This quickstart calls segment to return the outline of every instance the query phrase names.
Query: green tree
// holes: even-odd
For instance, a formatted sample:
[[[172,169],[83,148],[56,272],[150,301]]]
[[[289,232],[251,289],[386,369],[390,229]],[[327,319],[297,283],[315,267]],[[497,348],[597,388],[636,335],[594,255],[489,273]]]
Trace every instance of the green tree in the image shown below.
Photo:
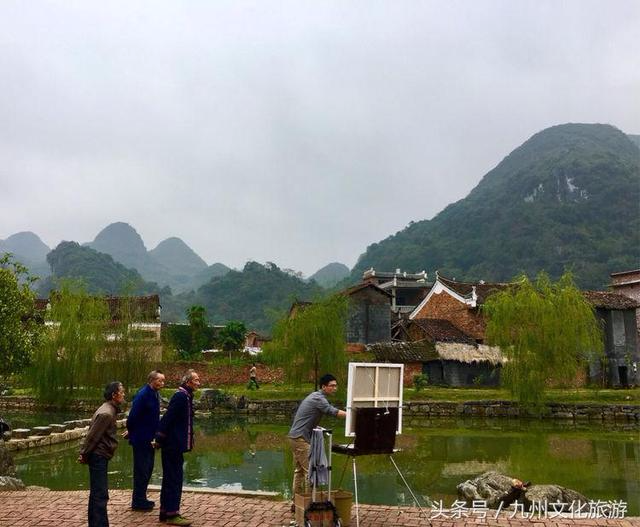
[[[285,317],[276,324],[274,331],[274,339],[265,346],[264,360],[283,368],[287,379],[298,386],[308,378],[309,372],[313,372],[316,389],[321,372],[330,371],[339,378],[343,378],[346,365],[345,340],[345,330],[348,302],[347,296],[334,295],[326,299],[309,305],[290,318]]]
[[[43,332],[43,326],[37,320],[35,309],[35,297],[29,286],[37,279],[31,277],[24,266],[14,261],[9,253],[0,258],[0,380],[11,375],[19,373],[29,365],[34,350],[39,345]]]
[[[229,321],[220,331],[217,338],[220,345],[225,351],[238,351],[242,346],[247,332],[245,324],[239,321]]]
[[[593,308],[574,284],[570,273],[565,273],[557,282],[553,283],[545,273],[541,273],[534,284],[525,276],[519,277],[513,287],[490,296],[483,308],[488,319],[486,335],[489,343],[500,347],[508,360],[503,369],[502,378],[504,383],[522,404],[536,406],[543,400],[545,387],[548,382],[566,382],[574,379],[578,371],[594,353],[602,353],[603,345],[601,329],[595,316]]]
[[[187,318],[189,322],[191,342],[190,350],[190,354],[199,353],[204,349],[206,349],[210,339],[210,334],[206,316],[206,311],[204,307],[199,305],[192,305],[187,311]]]
[[[51,309],[47,317],[47,331],[44,343],[34,354],[32,378],[36,395],[42,401],[64,403],[74,396],[81,387],[91,388],[99,386],[103,380],[104,364],[96,364],[103,354],[107,346],[105,331],[110,318],[108,307],[104,299],[89,296],[81,282],[64,280],[60,284],[61,288],[50,296]]]
[[[102,371],[102,378],[98,377],[99,388],[111,380],[117,379],[131,392],[140,385],[150,370],[149,357],[155,342],[155,336],[151,334],[139,322],[141,318],[136,311],[136,304],[135,297],[128,295],[118,297],[118,309],[106,328],[107,339],[106,346],[103,352],[99,352],[98,358],[105,362],[93,363]]]

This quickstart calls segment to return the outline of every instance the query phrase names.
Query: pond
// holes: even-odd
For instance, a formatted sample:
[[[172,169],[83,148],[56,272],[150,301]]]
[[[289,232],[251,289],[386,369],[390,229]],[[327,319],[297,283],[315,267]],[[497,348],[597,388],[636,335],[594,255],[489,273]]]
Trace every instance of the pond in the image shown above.
[[[442,419],[408,421],[396,445],[403,450],[393,457],[416,493],[449,505],[455,500],[456,484],[488,470],[496,470],[533,483],[554,483],[578,490],[590,499],[627,501],[630,515],[640,515],[640,430],[637,426],[580,424],[521,420]],[[196,421],[196,450],[186,455],[185,475],[186,485],[276,491],[288,497],[293,467],[290,452],[284,438],[288,430],[288,420],[271,417],[249,418],[211,416]],[[41,485],[54,489],[86,489],[88,485],[87,468],[76,463],[78,442],[16,455],[17,474],[28,485]],[[386,456],[366,456],[357,460],[360,502],[374,504],[411,505],[411,497]],[[109,467],[110,488],[131,488],[132,452],[123,440]],[[334,486],[352,490],[351,464],[345,456],[334,455]],[[324,426],[335,427],[335,442],[345,443],[343,423],[326,420]],[[160,462],[158,455],[152,483],[161,484]]]

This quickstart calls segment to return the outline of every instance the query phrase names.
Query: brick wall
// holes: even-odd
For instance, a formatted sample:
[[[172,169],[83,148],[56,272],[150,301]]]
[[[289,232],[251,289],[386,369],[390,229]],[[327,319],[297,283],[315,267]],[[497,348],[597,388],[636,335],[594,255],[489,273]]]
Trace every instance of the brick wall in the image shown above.
[[[482,316],[476,309],[471,309],[466,305],[445,292],[438,294],[433,294],[429,300],[418,313],[415,318],[443,319],[449,321],[464,332],[476,339],[484,339],[485,333],[486,325]]]

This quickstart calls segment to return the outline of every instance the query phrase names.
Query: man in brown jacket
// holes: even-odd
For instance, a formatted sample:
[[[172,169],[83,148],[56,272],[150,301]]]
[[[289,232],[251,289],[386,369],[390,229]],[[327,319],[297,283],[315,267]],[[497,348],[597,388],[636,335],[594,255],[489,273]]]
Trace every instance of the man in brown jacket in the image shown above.
[[[108,462],[113,456],[118,445],[116,421],[116,417],[124,400],[125,394],[123,386],[120,382],[116,381],[107,385],[104,392],[105,403],[100,406],[93,415],[89,429],[79,455],[78,462],[89,465],[90,485],[90,491],[88,507],[88,527],[108,527],[107,504],[109,499],[107,474]]]

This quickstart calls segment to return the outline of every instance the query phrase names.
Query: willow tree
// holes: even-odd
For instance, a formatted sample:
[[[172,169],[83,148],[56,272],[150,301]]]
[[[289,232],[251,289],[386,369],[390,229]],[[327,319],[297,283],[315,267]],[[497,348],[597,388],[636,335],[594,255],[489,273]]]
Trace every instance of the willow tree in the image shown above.
[[[292,316],[283,318],[275,325],[273,339],[265,347],[264,361],[283,368],[286,378],[295,385],[299,385],[309,377],[309,373],[313,372],[315,385],[317,390],[319,377],[323,372],[331,372],[339,378],[344,378],[344,371],[346,367],[345,332],[348,302],[348,298],[342,295],[335,295],[323,300],[307,305]]]
[[[99,385],[103,366],[96,362],[104,352],[107,342],[105,331],[110,317],[108,307],[104,299],[89,296],[81,283],[68,280],[61,281],[59,290],[51,294],[50,305],[46,318],[46,326],[47,330],[43,345],[34,353],[32,377],[36,396],[43,401],[54,402],[64,402],[74,396],[80,388],[93,388]]]
[[[483,308],[487,318],[486,332],[488,343],[500,347],[507,360],[502,373],[503,384],[508,387],[516,399],[525,405],[537,405],[543,400],[545,387],[549,382],[560,383],[570,382],[574,380],[580,368],[586,367],[588,361],[593,355],[602,353],[603,345],[601,329],[591,305],[576,287],[570,274],[566,273],[554,284],[545,273],[540,273],[534,283],[525,276],[519,277],[513,286],[489,297]]]
[[[106,383],[118,379],[130,390],[144,382],[149,369],[149,354],[154,342],[153,335],[149,335],[145,325],[137,323],[141,318],[135,298],[127,295],[119,297],[110,310],[107,300],[103,297],[89,295],[81,282],[69,280],[60,281],[59,290],[51,294],[50,309],[47,313],[46,335],[43,345],[34,353],[32,375],[36,396],[43,401],[63,403],[81,393],[94,397],[100,393]]]
[[[117,313],[111,313],[111,320],[105,330],[107,342],[103,351],[98,353],[95,364],[99,369],[101,375],[93,377],[100,387],[115,379],[119,380],[131,393],[145,381],[150,368],[150,356],[155,340],[154,331],[146,328],[144,323],[139,322],[145,318],[143,313],[139,312],[139,306],[134,297],[127,294],[117,298]]]

